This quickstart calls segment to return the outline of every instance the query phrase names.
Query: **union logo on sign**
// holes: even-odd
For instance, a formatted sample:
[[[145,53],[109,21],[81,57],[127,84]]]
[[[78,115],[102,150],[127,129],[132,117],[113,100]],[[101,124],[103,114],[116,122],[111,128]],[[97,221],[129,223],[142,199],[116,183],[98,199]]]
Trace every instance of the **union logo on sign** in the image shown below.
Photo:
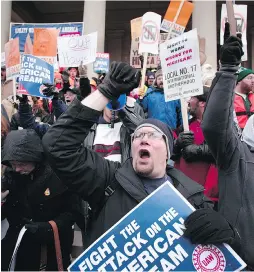
[[[148,44],[153,44],[157,42],[158,42],[159,34],[159,33],[156,23],[152,21],[148,21],[144,23],[143,27],[142,36],[141,38],[143,43]]]
[[[222,272],[225,270],[226,266],[226,261],[224,255],[219,248],[213,245],[198,245],[193,252],[192,257],[192,261],[195,269],[199,272]]]

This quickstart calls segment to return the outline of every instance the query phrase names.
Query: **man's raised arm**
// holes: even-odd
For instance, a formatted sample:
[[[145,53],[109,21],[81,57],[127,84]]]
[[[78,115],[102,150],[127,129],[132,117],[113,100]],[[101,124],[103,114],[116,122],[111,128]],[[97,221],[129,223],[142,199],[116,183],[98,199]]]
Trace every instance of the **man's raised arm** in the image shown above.
[[[221,63],[221,70],[217,73],[210,89],[210,94],[208,99],[203,117],[202,127],[205,138],[218,166],[218,167],[226,169],[229,167],[234,152],[237,147],[237,143],[239,140],[238,134],[234,125],[233,114],[234,106],[233,102],[234,96],[234,91],[236,80],[235,74],[241,61],[241,56],[243,55],[241,39],[231,36],[226,41],[222,47],[220,59]]]
[[[96,201],[100,201],[104,195],[104,191],[119,165],[116,163],[106,160],[94,152],[85,148],[82,144],[93,124],[97,122],[101,112],[110,100],[118,98],[122,93],[128,93],[138,85],[140,76],[135,69],[124,63],[119,63],[113,62],[109,72],[105,78],[103,83],[98,87],[99,89],[86,98],[81,102],[77,100],[73,101],[67,110],[48,131],[43,138],[43,144],[45,152],[48,158],[49,162],[53,169],[67,186],[73,191],[79,194],[90,203],[97,205]]]

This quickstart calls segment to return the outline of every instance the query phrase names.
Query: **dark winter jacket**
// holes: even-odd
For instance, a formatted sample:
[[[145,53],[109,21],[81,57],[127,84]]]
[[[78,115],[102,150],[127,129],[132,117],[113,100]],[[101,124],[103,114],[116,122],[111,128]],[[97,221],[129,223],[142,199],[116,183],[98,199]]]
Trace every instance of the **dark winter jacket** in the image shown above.
[[[21,130],[9,132],[4,145],[3,152],[2,163],[9,166],[9,161],[14,160],[21,162],[27,161],[36,163],[36,168],[30,175],[21,175],[9,168],[6,169],[2,182],[2,186],[10,191],[5,203],[2,205],[2,213],[7,219],[10,225],[6,235],[2,242],[2,254],[1,263],[3,272],[8,269],[11,257],[21,228],[30,221],[35,222],[47,222],[53,219],[58,226],[64,266],[66,269],[70,262],[70,255],[73,238],[73,233],[72,226],[75,222],[76,208],[76,196],[71,194],[52,170],[50,166],[45,163],[41,141],[37,134],[32,130]],[[46,240],[32,234],[28,231],[25,233],[18,251],[16,266],[15,270],[24,271],[39,271],[41,251],[42,247],[46,249],[47,255],[47,270],[56,271],[57,267],[53,233],[51,226],[46,223],[47,229]]]
[[[136,174],[132,166],[131,159],[127,160],[121,168],[121,163],[109,161],[103,158],[98,154],[86,148],[81,146],[84,138],[88,133],[91,127],[99,118],[100,112],[82,105],[79,101],[75,100],[58,120],[48,131],[43,138],[43,146],[51,165],[56,171],[57,175],[64,178],[64,182],[69,189],[78,193],[84,200],[88,201],[92,209],[98,216],[93,223],[91,241],[95,240],[132,209],[147,196],[147,194],[141,181]],[[182,174],[182,177],[177,179],[175,177],[179,171],[172,169],[167,172],[172,179],[176,188],[197,208],[204,207],[211,203],[203,196],[203,187],[188,178]],[[105,189],[113,183],[117,184],[116,190],[108,199],[105,204]]]
[[[13,114],[11,118],[10,126],[10,130],[18,130],[19,128],[20,126],[21,128],[19,114],[18,112],[14,114]]]
[[[181,106],[179,100],[165,102],[164,90],[156,87],[150,87],[147,91],[144,97],[140,102],[145,112],[148,113],[148,118],[154,118],[159,120],[169,125],[172,129],[176,129],[178,127],[182,124]]]
[[[174,167],[179,170],[192,179],[202,185],[205,189],[205,195],[217,203],[218,201],[218,171],[215,164],[215,161],[204,138],[200,122],[193,117],[189,122],[189,130],[193,132],[194,136],[194,142],[188,146],[189,149],[186,157],[185,148],[181,149],[176,143],[174,146],[174,153],[171,159],[175,161]]]
[[[236,80],[235,72],[222,71],[217,73],[210,89],[210,94],[203,117],[202,127],[205,138],[214,157],[219,170],[219,211],[230,223],[233,227],[237,229],[241,237],[242,250],[240,254],[247,264],[254,270],[254,148],[249,146],[240,140],[238,133],[234,125],[233,115],[234,105],[234,91]]]
[[[46,123],[42,123],[36,122],[36,117],[37,116],[33,115],[31,106],[27,103],[21,103],[20,102],[18,111],[19,117],[20,126],[24,128],[25,129],[34,129],[41,138],[46,132],[50,125]],[[52,102],[53,106],[53,110],[54,116],[55,116],[57,120],[59,117],[67,108],[66,104],[61,100],[55,99],[53,99]]]

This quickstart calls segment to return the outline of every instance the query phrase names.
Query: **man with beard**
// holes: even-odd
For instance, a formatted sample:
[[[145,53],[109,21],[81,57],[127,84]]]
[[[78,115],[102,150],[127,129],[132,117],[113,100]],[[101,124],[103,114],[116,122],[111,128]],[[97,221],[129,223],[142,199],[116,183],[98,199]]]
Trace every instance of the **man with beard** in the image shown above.
[[[59,176],[63,178],[70,190],[79,194],[84,200],[88,202],[94,213],[91,230],[90,243],[100,236],[157,188],[166,181],[171,182],[196,209],[213,205],[203,194],[203,187],[172,167],[167,167],[167,160],[171,157],[173,146],[173,133],[167,124],[155,119],[145,119],[136,127],[131,140],[131,158],[127,159],[123,164],[107,160],[93,150],[81,145],[88,134],[93,124],[97,122],[101,114],[109,101],[118,99],[121,94],[128,93],[139,85],[140,77],[139,72],[127,64],[112,62],[110,70],[103,82],[99,85],[97,90],[81,102],[75,99],[67,110],[47,132],[43,138],[43,146],[51,165],[56,171]]]
[[[175,168],[180,170],[186,175],[198,183],[205,187],[205,195],[211,199],[217,206],[218,198],[218,173],[215,165],[215,161],[207,145],[202,131],[201,124],[206,103],[209,92],[209,87],[204,86],[203,89],[204,93],[201,95],[191,97],[189,101],[189,112],[192,117],[189,122],[189,132],[181,132],[175,143],[174,150],[174,154],[172,158],[175,162]]]
[[[163,85],[163,77],[162,70],[158,70],[155,75],[155,80],[154,85],[149,88],[146,93],[143,99],[140,99],[140,103],[145,111],[148,115],[148,118],[152,118],[157,119],[169,125],[171,129],[175,129],[179,127],[182,123],[181,108],[180,102],[181,101],[177,100],[166,102],[165,101]]]
[[[235,88],[235,92],[234,105],[235,110],[239,126],[243,130],[249,117],[254,114],[254,93],[253,95],[254,89],[254,71],[253,71],[249,69],[241,68],[237,78],[237,84]]]

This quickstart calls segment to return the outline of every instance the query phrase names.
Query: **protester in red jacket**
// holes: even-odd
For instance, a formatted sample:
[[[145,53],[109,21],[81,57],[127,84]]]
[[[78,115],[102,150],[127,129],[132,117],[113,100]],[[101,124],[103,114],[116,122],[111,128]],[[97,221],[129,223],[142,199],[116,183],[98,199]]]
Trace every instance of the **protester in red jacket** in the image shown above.
[[[175,168],[179,169],[186,175],[200,184],[204,186],[206,195],[215,202],[218,202],[218,173],[215,164],[215,162],[205,141],[201,126],[202,119],[204,110],[206,103],[207,98],[209,91],[209,87],[204,87],[204,94],[197,96],[191,97],[189,101],[189,112],[193,117],[190,121],[189,127],[190,131],[181,133],[176,141],[174,151],[175,154],[173,158],[175,161]]]
[[[234,107],[235,110],[238,123],[241,129],[245,129],[244,128],[250,116],[254,114],[254,93],[253,95],[254,87],[254,71],[253,71],[249,69],[241,68],[238,75],[237,80],[237,84],[235,88]]]

